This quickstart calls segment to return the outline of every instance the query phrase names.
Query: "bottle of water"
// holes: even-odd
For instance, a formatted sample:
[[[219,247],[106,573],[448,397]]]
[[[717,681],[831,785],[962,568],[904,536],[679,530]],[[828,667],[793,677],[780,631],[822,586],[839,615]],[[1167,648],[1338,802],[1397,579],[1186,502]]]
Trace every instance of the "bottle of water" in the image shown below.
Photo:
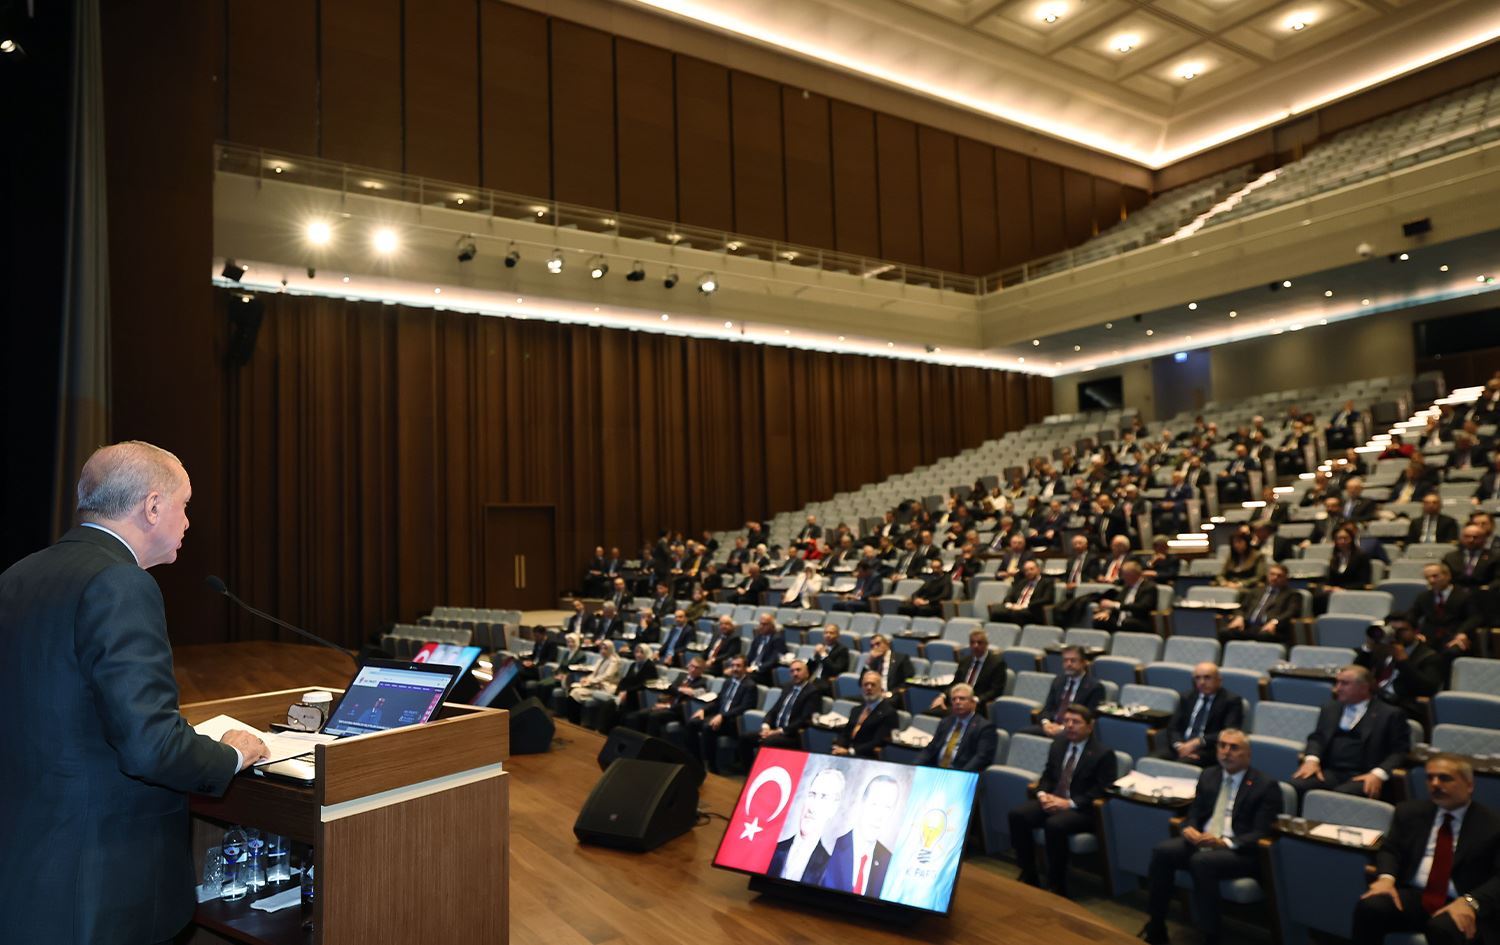
[[[241,829],[234,827],[225,832],[222,844],[222,853],[224,864],[222,891],[222,898],[226,901],[235,901],[243,898],[248,894],[247,865],[247,842],[245,834]]]

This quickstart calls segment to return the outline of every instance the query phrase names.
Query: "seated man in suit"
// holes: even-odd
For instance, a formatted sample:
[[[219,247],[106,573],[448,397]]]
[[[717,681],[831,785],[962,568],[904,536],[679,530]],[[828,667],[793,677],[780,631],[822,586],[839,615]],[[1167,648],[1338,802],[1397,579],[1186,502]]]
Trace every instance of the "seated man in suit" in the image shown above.
[[[687,647],[695,643],[696,639],[695,622],[684,609],[677,609],[673,615],[673,624],[662,632],[661,644],[657,652],[657,663],[663,666],[682,666],[687,658]]]
[[[625,665],[612,641],[601,638],[596,645],[600,658],[593,668],[570,686],[562,706],[568,719],[576,724],[580,722],[582,707],[598,698],[612,698]]]
[[[638,709],[625,715],[620,723],[626,727],[657,737],[662,735],[667,724],[672,721],[687,722],[687,716],[683,708],[695,704],[695,698],[707,690],[708,678],[704,673],[704,660],[700,657],[693,657],[688,663],[686,673],[670,691],[662,693],[650,709]]]
[[[1026,561],[1032,560],[1034,556],[1028,548],[1025,536],[1019,533],[1013,533],[1009,538],[1006,548],[999,558],[996,576],[1003,580],[1012,580],[1017,577]]]
[[[856,567],[856,582],[853,590],[840,596],[839,600],[833,604],[832,610],[855,613],[870,612],[874,605],[873,600],[884,592],[884,579],[869,558],[863,558]]]
[[[1308,739],[1303,760],[1289,781],[1301,795],[1312,789],[1326,789],[1378,798],[1394,770],[1403,764],[1410,749],[1410,732],[1405,714],[1373,696],[1373,679],[1366,668],[1350,665],[1339,670],[1334,687],[1334,701],[1324,706]]]
[[[1474,635],[1482,623],[1482,615],[1473,594],[1464,588],[1453,585],[1451,572],[1444,562],[1431,562],[1424,567],[1423,575],[1429,589],[1417,595],[1408,613],[1412,622],[1444,660],[1445,668],[1457,657],[1467,655],[1475,649]]]
[[[858,806],[852,813],[850,830],[836,839],[821,881],[822,886],[879,899],[892,853],[881,841],[881,836],[889,834],[891,821],[899,812],[897,808],[901,794],[900,784],[889,775],[877,774],[865,782]]]
[[[1442,563],[1448,566],[1454,584],[1471,591],[1479,587],[1491,584],[1494,578],[1497,563],[1486,544],[1484,530],[1471,522],[1462,528],[1460,536],[1460,547],[1443,558]]]
[[[1459,528],[1457,520],[1450,516],[1442,513],[1441,498],[1435,493],[1429,493],[1422,498],[1422,514],[1412,520],[1405,539],[1407,544],[1453,542],[1458,540]]]
[[[550,634],[545,626],[537,625],[531,628],[532,647],[529,653],[518,661],[518,678],[524,681],[534,681],[540,679],[540,669],[542,665],[554,662],[558,659],[558,643],[550,638]],[[575,601],[581,609],[581,601]]]
[[[735,656],[730,659],[725,672],[725,680],[716,700],[699,709],[689,717],[685,741],[689,752],[704,763],[709,771],[719,774],[717,756],[717,741],[720,736],[737,739],[739,719],[747,711],[756,707],[759,699],[757,686],[746,676],[744,657]]]
[[[889,639],[882,634],[875,634],[871,639],[870,649],[865,664],[866,669],[874,672],[881,677],[882,692],[890,693],[906,690],[906,681],[914,675],[913,666],[908,655],[892,652]]]
[[[973,687],[960,681],[949,688],[947,695],[950,712],[939,724],[934,737],[916,758],[915,764],[978,772],[994,763],[998,737],[995,726],[977,713],[978,702]]]
[[[766,876],[810,884],[821,883],[831,852],[824,844],[822,838],[834,816],[838,813],[846,787],[846,779],[842,769],[826,766],[814,773],[802,795],[797,831],[792,835],[779,841],[766,872]]]
[[[1376,856],[1377,878],[1355,906],[1351,940],[1358,945],[1381,945],[1388,932],[1423,932],[1429,945],[1491,945],[1500,940],[1500,814],[1472,800],[1474,772],[1468,759],[1453,755],[1439,755],[1427,761],[1425,775],[1430,799],[1410,800],[1398,805]]]
[[[878,750],[888,742],[898,723],[897,709],[893,701],[884,696],[880,674],[871,669],[861,675],[862,705],[852,713],[848,723],[836,737],[832,750],[832,754],[870,758],[878,757]]]
[[[913,617],[941,617],[943,602],[951,598],[953,591],[953,580],[945,573],[942,558],[932,558],[929,564],[929,569],[921,587],[914,592],[909,600],[897,609],[900,614]]]
[[[1105,691],[1101,682],[1089,672],[1089,661],[1081,645],[1067,645],[1061,651],[1061,672],[1054,680],[1039,715],[1038,724],[1027,729],[1025,733],[1056,737],[1063,732],[1063,716],[1070,704],[1081,704],[1093,712],[1104,699]]]
[[[1360,421],[1360,414],[1351,400],[1331,416],[1329,423],[1324,427],[1326,445],[1330,452],[1355,446],[1355,425]]]
[[[1376,624],[1368,628],[1366,641],[1354,659],[1354,664],[1368,669],[1374,680],[1376,696],[1401,710],[1410,718],[1425,724],[1430,714],[1428,705],[1421,700],[1432,697],[1442,687],[1444,668],[1441,657],[1420,635],[1404,613],[1391,613],[1382,625]]]
[[[1171,554],[1169,539],[1164,535],[1157,535],[1152,542],[1152,554],[1142,560],[1143,575],[1155,583],[1171,585],[1181,573],[1183,562],[1181,557]]]
[[[1079,584],[1098,580],[1104,561],[1092,553],[1089,537],[1084,534],[1075,534],[1071,539],[1071,553],[1066,561],[1062,578],[1064,582],[1064,597],[1054,610],[1054,619],[1063,626],[1072,625],[1074,612],[1084,606],[1084,602],[1076,599],[1076,592]],[[1084,601],[1092,601],[1091,597],[1085,596]]]
[[[625,621],[619,616],[612,601],[606,600],[602,605],[600,611],[591,619],[587,631],[588,640],[595,641],[610,639],[620,639],[625,631]]]
[[[1216,945],[1221,941],[1219,888],[1221,880],[1245,877],[1261,878],[1258,841],[1267,835],[1283,803],[1277,781],[1250,767],[1251,749],[1247,735],[1236,727],[1221,730],[1214,754],[1218,762],[1200,775],[1194,799],[1180,835],[1160,842],[1153,848],[1149,871],[1149,920],[1139,936],[1151,945],[1169,945],[1165,919],[1176,888],[1176,872],[1186,870],[1192,877],[1193,917],[1206,945]]]
[[[1000,653],[990,650],[988,635],[981,629],[976,628],[969,633],[969,647],[960,658],[954,677],[955,682],[966,684],[971,688],[978,707],[976,711],[985,712],[990,702],[1003,695],[1007,672]],[[948,706],[946,697],[940,693],[934,700],[927,714],[942,713]]]
[[[1125,562],[1121,570],[1121,585],[1105,592],[1098,602],[1093,621],[1095,627],[1111,631],[1154,632],[1153,614],[1157,604],[1157,585],[1143,577],[1141,564],[1133,559]]]
[[[755,633],[746,654],[746,671],[758,684],[771,686],[773,671],[786,651],[785,639],[777,626],[774,616],[770,613],[762,613],[758,619]]]
[[[1187,503],[1197,497],[1193,488],[1186,480],[1185,475],[1181,470],[1174,470],[1171,475],[1171,480],[1164,497],[1155,504],[1154,527],[1160,533],[1178,533],[1186,531],[1188,523]]]
[[[1093,804],[1118,777],[1115,754],[1093,738],[1094,718],[1091,710],[1076,703],[1065,707],[1061,733],[1055,740],[1040,778],[1036,798],[1010,810],[1008,817],[1011,841],[1021,870],[1020,881],[1040,887],[1033,830],[1040,827],[1044,830],[1048,887],[1059,896],[1067,897],[1068,841],[1072,834],[1097,830],[1097,822]]]
[[[821,688],[811,681],[807,664],[799,659],[791,663],[791,682],[783,688],[777,701],[766,714],[758,733],[741,740],[751,756],[761,747],[801,749],[802,745],[802,733],[818,710],[823,696]]]
[[[633,661],[626,665],[615,690],[614,700],[593,699],[583,705],[581,711],[581,722],[586,727],[607,733],[614,727],[621,713],[638,711],[641,706],[641,693],[649,682],[657,679],[657,668],[652,645],[639,642],[634,648]]]
[[[989,617],[990,621],[1009,622],[1023,625],[1046,623],[1044,608],[1055,599],[1054,581],[1042,574],[1040,560],[1031,557],[1023,563],[1021,574],[1011,585],[1003,602],[989,606]]]
[[[831,690],[837,677],[851,669],[851,655],[849,650],[840,640],[841,631],[837,625],[829,624],[823,630],[822,642],[816,645],[812,656],[808,661],[809,672],[812,680],[818,687],[826,692]]]
[[[1200,662],[1193,669],[1194,688],[1183,693],[1171,720],[1156,746],[1155,757],[1195,764],[1205,768],[1218,758],[1216,744],[1219,733],[1225,729],[1238,729],[1244,719],[1244,700],[1235,694],[1223,690],[1219,668],[1214,662]]]
[[[1226,624],[1220,634],[1221,640],[1259,640],[1286,644],[1291,642],[1293,623],[1301,611],[1301,597],[1290,587],[1288,568],[1278,562],[1267,569],[1267,581],[1264,588],[1247,588],[1240,591],[1240,612]]]
[[[725,614],[719,618],[717,635],[705,653],[706,670],[713,675],[722,675],[729,659],[739,655],[742,649],[742,641],[739,635],[739,629],[731,615]]]
[[[634,597],[629,593],[624,577],[616,577],[613,581],[609,594],[605,598],[605,602],[613,605],[615,613],[623,613],[633,605]]]
[[[728,602],[738,605],[745,605],[756,606],[760,604],[762,594],[769,589],[769,580],[762,575],[760,565],[752,563],[746,566],[744,581],[729,593]]]
[[[1250,455],[1247,447],[1244,443],[1236,444],[1234,454],[1226,468],[1218,473],[1216,482],[1221,503],[1239,502],[1250,498],[1249,472],[1260,470],[1260,463]]]

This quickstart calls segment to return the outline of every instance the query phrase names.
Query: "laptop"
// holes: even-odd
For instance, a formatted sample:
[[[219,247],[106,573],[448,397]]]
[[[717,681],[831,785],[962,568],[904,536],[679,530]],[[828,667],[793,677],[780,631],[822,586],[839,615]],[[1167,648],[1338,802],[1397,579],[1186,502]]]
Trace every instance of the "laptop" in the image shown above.
[[[368,734],[427,722],[435,716],[462,671],[461,667],[437,663],[370,659],[361,666],[319,732],[337,738]],[[253,768],[257,775],[309,784],[316,780],[314,753],[307,754]]]

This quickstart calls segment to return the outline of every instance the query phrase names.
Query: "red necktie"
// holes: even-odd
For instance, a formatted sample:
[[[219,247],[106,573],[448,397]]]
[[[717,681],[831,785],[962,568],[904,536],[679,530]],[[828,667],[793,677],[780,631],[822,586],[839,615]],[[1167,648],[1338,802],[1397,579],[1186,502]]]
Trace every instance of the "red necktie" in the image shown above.
[[[1422,908],[1430,915],[1442,908],[1448,900],[1447,892],[1450,881],[1453,853],[1452,813],[1445,813],[1436,840],[1433,857],[1427,881],[1422,896]]]
[[[1068,706],[1072,703],[1076,689],[1077,679],[1070,677],[1069,681],[1065,689],[1054,718],[1054,722],[1061,723],[1062,717]]]
[[[1109,572],[1106,579],[1111,582],[1116,580],[1118,576],[1120,564],[1120,559],[1115,559],[1111,564]]]
[[[1445,593],[1440,592],[1435,596],[1436,612],[1437,616],[1441,617],[1444,616]]]
[[[971,657],[971,667],[966,681],[971,686],[975,683],[981,664],[980,660],[976,657]]]
[[[1018,602],[1023,607],[1027,606],[1031,597],[1034,585],[1034,581],[1025,586]]]
[[[867,854],[861,856],[859,867],[852,891],[857,894],[862,892],[865,882],[865,872],[869,857]]]

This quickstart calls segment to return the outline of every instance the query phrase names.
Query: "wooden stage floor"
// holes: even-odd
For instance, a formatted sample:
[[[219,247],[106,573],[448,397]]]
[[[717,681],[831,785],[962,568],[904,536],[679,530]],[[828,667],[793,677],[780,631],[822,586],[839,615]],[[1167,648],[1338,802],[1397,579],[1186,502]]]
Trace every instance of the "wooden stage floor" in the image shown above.
[[[894,928],[854,916],[833,917],[749,892],[748,877],[709,866],[726,824],[719,817],[652,852],[639,854],[579,845],[571,832],[577,814],[600,773],[595,759],[604,737],[560,721],[551,753],[515,756],[505,765],[511,774],[510,942],[514,945],[696,945],[704,941],[754,945],[830,945],[837,943],[962,943],[966,945],[1124,945],[1135,940],[1079,906],[997,874],[992,868],[965,864],[950,917],[923,917],[910,928]],[[296,644],[248,643],[178,647],[174,654],[183,703],[307,685],[342,686],[353,672],[352,664],[331,651]],[[709,774],[699,802],[704,810],[727,815],[738,797],[740,782]]]

